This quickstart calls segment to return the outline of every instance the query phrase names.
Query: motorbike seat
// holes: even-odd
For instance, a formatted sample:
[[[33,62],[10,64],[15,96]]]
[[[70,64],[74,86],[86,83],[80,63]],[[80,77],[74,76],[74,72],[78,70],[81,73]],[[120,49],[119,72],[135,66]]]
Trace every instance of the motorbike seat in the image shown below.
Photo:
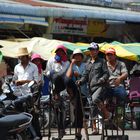
[[[1,118],[0,119],[0,125],[1,129],[3,127],[8,127],[8,128],[12,127],[16,127],[23,124],[28,122],[29,120],[30,122],[30,117],[24,114],[25,113],[19,113],[21,114],[8,115]]]

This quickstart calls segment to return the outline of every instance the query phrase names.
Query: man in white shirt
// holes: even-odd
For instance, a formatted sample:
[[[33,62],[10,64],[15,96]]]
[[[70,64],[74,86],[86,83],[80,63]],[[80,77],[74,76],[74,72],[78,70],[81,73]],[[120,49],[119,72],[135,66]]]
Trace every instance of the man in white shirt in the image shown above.
[[[29,54],[27,50],[27,48],[19,48],[18,54],[17,54],[20,61],[20,63],[15,66],[14,70],[14,74],[13,79],[14,83],[18,86],[18,85],[22,85],[26,83],[28,83],[33,80],[34,81],[37,83],[38,81],[38,69],[36,65],[29,61],[30,60],[29,58]]]
[[[37,66],[31,62],[30,61],[29,54],[27,48],[19,48],[17,55],[20,61],[19,64],[16,65],[14,69],[14,72],[13,81],[16,86],[20,86],[26,84],[26,83],[30,83],[31,81],[35,81],[37,84],[39,80],[38,70]],[[40,131],[39,121],[38,119],[39,115],[34,109],[32,116],[33,114],[33,118],[32,123],[33,127],[35,130],[34,139],[37,138],[39,139],[37,140],[41,140],[42,137]],[[23,87],[21,87],[25,93],[23,94],[26,94],[28,90],[29,89],[27,89]],[[32,131],[33,131],[32,127],[31,130]]]

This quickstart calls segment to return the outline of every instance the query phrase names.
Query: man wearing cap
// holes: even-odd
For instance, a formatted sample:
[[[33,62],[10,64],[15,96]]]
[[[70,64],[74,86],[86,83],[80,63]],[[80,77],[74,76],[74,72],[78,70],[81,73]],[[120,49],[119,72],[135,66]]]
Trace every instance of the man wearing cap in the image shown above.
[[[67,78],[71,78],[75,83],[76,81],[76,80],[80,79],[85,70],[85,63],[83,61],[84,56],[81,50],[79,49],[75,49],[73,52],[71,62],[66,74]],[[75,122],[77,118],[77,124],[78,130],[76,135],[76,139],[79,140],[81,140],[81,129],[83,126],[83,117],[82,110],[80,110],[82,105],[85,106],[87,102],[87,97],[89,92],[88,91],[88,86],[87,83],[84,84],[80,86],[81,92],[82,93],[79,93],[77,90],[77,94],[75,98],[76,98],[76,103],[77,103],[75,107]],[[75,84],[71,82],[70,84],[70,81],[68,85],[67,83],[67,88],[70,89],[72,87],[76,89],[77,88]],[[75,95],[75,91],[73,91],[74,93]],[[80,94],[81,94],[82,94],[81,96],[80,98]],[[69,85],[72,84],[72,86]],[[85,123],[84,124],[85,126]]]
[[[109,72],[109,84],[110,86],[108,95],[109,93],[112,94],[114,96],[118,97],[119,99],[124,100],[126,99],[127,94],[125,90],[124,84],[124,80],[127,78],[128,74],[128,73],[125,63],[118,60],[117,61],[116,52],[114,48],[110,48],[105,51],[107,63],[108,68]]]
[[[106,62],[102,59],[98,57],[99,49],[99,47],[97,43],[92,42],[90,45],[91,46],[87,49],[90,51],[90,56],[91,58],[87,61],[86,66],[85,72],[84,73],[80,80],[77,81],[77,84],[82,84],[86,82],[88,82],[89,86],[90,93],[92,97],[92,101],[94,106],[93,117],[97,115],[99,110],[103,113],[104,119],[107,120],[109,119],[111,115],[108,111],[103,103],[106,90],[107,81],[109,76],[107,67]]]

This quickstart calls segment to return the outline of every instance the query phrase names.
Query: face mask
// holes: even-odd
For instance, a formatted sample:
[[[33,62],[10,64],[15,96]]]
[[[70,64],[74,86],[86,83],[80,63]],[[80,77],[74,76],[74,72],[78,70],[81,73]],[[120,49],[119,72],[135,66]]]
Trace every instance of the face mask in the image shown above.
[[[55,58],[56,62],[61,62],[61,57],[59,55],[55,55]]]

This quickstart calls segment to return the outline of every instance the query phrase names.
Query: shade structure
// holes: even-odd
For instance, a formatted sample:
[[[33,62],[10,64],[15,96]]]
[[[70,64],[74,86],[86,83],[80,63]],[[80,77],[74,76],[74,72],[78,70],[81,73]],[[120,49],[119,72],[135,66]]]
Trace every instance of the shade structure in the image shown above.
[[[28,51],[31,55],[31,53],[36,53],[41,55],[41,57],[45,60],[47,60],[53,55],[55,54],[53,52],[58,45],[66,43],[64,42],[66,41],[52,40],[39,37],[35,37],[30,39],[29,39],[18,42],[18,40],[14,41],[0,40],[0,45],[3,46],[0,50],[3,54],[4,56],[13,58],[17,58],[18,55],[17,54],[18,48],[27,47]]]
[[[104,53],[106,49],[110,48],[111,47],[115,49],[116,51],[116,55],[119,57],[130,60],[138,62],[140,62],[140,43],[127,43],[125,44],[115,41],[111,43],[104,43],[100,44],[100,51]]]
[[[4,47],[2,48],[0,48],[0,50],[3,54],[3,56],[13,57],[17,57],[17,49],[21,47],[27,47],[30,54],[31,53],[37,53],[41,55],[41,56],[44,60],[48,60],[52,55],[54,55],[55,50],[58,45],[63,45],[67,48],[67,52],[69,55],[72,54],[73,51],[78,48],[82,50],[87,56],[89,53],[88,49],[89,45],[88,43],[73,43],[65,41],[50,39],[43,38],[39,37],[36,37],[29,39],[18,42],[17,40],[16,42],[4,40],[0,40],[0,45]],[[99,44],[100,50],[100,51],[104,53],[107,48],[111,47],[115,48],[117,56],[122,58],[138,62],[140,62],[140,43],[129,43],[125,44],[118,42],[115,41],[111,43],[105,43],[107,42],[101,43]]]

